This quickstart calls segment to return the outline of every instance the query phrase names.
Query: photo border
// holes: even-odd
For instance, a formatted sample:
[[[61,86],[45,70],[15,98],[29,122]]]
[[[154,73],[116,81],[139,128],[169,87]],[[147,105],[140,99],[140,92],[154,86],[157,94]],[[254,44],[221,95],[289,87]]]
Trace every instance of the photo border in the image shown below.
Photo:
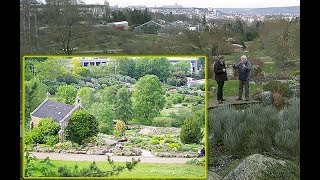
[[[208,178],[208,159],[209,161],[208,154],[209,150],[208,149],[208,57],[205,55],[192,55],[188,54],[176,55],[132,55],[134,54],[128,55],[119,55],[107,54],[103,55],[91,54],[86,54],[64,55],[55,55],[45,54],[43,55],[24,55],[21,60],[20,63],[21,84],[22,94],[21,99],[22,97],[22,103],[21,107],[22,111],[22,121],[20,121],[22,124],[22,128],[20,127],[20,142],[22,142],[21,147],[21,155],[20,159],[21,165],[21,172],[20,176],[24,179],[128,179],[128,178],[110,177],[26,177],[24,173],[24,154],[25,152],[24,148],[25,142],[24,144],[25,130],[25,59],[35,57],[51,57],[55,58],[68,57],[108,57],[117,58],[134,57],[139,58],[150,57],[154,58],[161,57],[187,57],[185,58],[193,57],[204,58],[205,61],[204,65],[205,79],[205,95],[204,99],[205,121],[205,134],[204,132],[205,140],[205,177],[173,177],[157,178],[159,177],[153,178],[143,178],[145,177],[137,178],[130,178],[131,179],[192,179],[196,179],[203,180]]]

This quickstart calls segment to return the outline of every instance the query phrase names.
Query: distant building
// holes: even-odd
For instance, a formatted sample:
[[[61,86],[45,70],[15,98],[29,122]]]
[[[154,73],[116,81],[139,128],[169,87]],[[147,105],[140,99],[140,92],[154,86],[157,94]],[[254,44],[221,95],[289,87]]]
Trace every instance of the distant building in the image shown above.
[[[176,2],[175,5],[163,5],[163,8],[172,9],[177,9],[182,8],[184,7],[180,5],[179,6]]]
[[[130,27],[129,26],[127,21],[119,21],[121,22],[116,22],[108,23],[107,25],[110,27],[112,27],[119,30],[126,30]]]
[[[134,28],[133,32],[138,33],[155,34],[161,33],[163,31],[164,27],[164,26],[156,22],[151,20],[152,21],[149,21],[141,25]]]

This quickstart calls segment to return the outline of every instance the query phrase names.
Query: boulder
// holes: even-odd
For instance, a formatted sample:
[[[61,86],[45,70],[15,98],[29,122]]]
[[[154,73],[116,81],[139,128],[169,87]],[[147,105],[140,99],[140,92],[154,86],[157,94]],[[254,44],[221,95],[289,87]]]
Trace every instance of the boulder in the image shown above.
[[[260,100],[261,100],[261,103],[265,105],[269,105],[273,104],[273,95],[271,91],[266,91],[264,92],[263,92],[258,95]]]
[[[244,179],[256,180],[260,179],[263,175],[263,172],[268,168],[274,165],[278,164],[285,165],[285,161],[278,160],[258,154],[253,154],[244,160],[232,171],[226,176],[222,179],[225,180],[246,180]]]
[[[207,180],[221,180],[221,177],[215,173],[211,171],[208,171],[208,173]]]

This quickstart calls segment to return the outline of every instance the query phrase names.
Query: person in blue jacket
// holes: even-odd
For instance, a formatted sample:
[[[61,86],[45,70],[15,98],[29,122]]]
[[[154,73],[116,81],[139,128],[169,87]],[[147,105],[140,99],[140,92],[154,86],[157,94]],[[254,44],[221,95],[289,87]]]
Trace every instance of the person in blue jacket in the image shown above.
[[[239,93],[237,101],[242,100],[243,88],[245,89],[245,100],[248,101],[249,101],[249,83],[251,67],[251,63],[248,61],[246,56],[244,54],[242,57],[241,55],[241,60],[235,65],[233,65],[233,68],[238,70],[239,74]]]

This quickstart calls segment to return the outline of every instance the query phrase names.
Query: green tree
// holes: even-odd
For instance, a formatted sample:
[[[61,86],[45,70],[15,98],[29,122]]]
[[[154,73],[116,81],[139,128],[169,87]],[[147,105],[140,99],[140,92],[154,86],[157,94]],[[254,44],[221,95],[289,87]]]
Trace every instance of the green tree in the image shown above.
[[[57,143],[58,143],[58,132],[60,129],[60,125],[51,118],[44,118],[40,120],[37,126],[32,129],[31,131],[26,134],[26,137],[31,138],[31,143],[29,140],[29,143],[35,144],[39,143],[40,144],[44,144],[53,145]]]
[[[113,130],[113,121],[115,118],[115,114],[113,110],[112,109],[112,105],[111,105],[107,102],[102,103],[100,102],[96,102],[92,104],[88,111],[89,111],[89,113],[96,117],[96,118],[99,122],[99,132],[105,133],[108,134],[112,134]]]
[[[125,135],[124,131],[125,133],[126,127],[126,123],[124,121],[120,120],[118,120],[115,126],[115,130],[117,131],[118,135],[123,137]]]
[[[195,143],[199,143],[202,137],[203,137],[202,134],[201,130],[199,126],[199,123],[195,117],[196,116],[190,116],[192,117],[187,117],[181,129],[180,135],[180,139],[182,143],[186,144]]]
[[[27,128],[30,121],[30,113],[39,105],[43,102],[46,97],[46,93],[47,89],[46,85],[42,84],[38,78],[34,78],[29,81],[26,81],[25,84],[25,118],[26,126]]]
[[[63,86],[59,86],[56,94],[58,96],[58,100],[61,102],[68,104],[73,104],[75,102],[76,94],[76,90],[74,86],[72,85],[61,85]]]
[[[147,75],[141,78],[140,78],[136,84],[135,89],[133,95],[133,110],[135,118],[145,124],[151,124],[152,119],[157,116],[160,115],[160,111],[164,108],[165,102],[164,93],[161,87],[161,84],[157,76],[153,75]]]
[[[115,112],[117,119],[120,119],[124,121],[125,122],[127,122],[132,119],[132,108],[131,93],[128,89],[123,87],[124,88],[119,89],[116,96],[115,108]]]
[[[84,110],[79,110],[77,111],[71,115],[69,122],[65,130],[66,134],[66,139],[79,144],[83,144],[84,140],[87,138],[95,136],[98,132],[99,130],[98,128],[99,124],[96,118],[95,117]]]
[[[131,76],[129,77],[135,78],[136,76],[136,63],[134,59],[126,58],[119,58],[118,60],[117,58],[118,64],[118,73],[122,75]]]
[[[60,76],[66,73],[65,69],[64,68],[64,63],[67,61],[63,60],[54,58],[48,58],[48,59],[42,62],[35,64],[34,70],[36,74],[36,75],[41,81],[42,82],[46,83],[47,82],[54,82]]]
[[[118,91],[117,87],[114,85],[111,86],[101,90],[100,93],[100,102],[105,103],[105,102],[108,103],[113,106],[116,100],[114,97],[117,95],[117,91]]]
[[[93,89],[89,87],[83,87],[78,90],[80,91],[78,91],[76,96],[81,98],[81,102],[82,106],[86,109],[89,109],[90,107],[94,102],[95,101]]]
[[[151,75],[156,75],[159,79],[160,81],[165,82],[170,75],[170,72],[172,65],[168,59],[166,58],[142,58],[136,61],[136,69],[138,76],[137,78],[139,78],[148,74]]]
[[[191,74],[190,73],[191,66],[189,61],[180,61],[178,62],[173,65],[173,70],[171,71],[181,71],[185,73],[185,75]]]

